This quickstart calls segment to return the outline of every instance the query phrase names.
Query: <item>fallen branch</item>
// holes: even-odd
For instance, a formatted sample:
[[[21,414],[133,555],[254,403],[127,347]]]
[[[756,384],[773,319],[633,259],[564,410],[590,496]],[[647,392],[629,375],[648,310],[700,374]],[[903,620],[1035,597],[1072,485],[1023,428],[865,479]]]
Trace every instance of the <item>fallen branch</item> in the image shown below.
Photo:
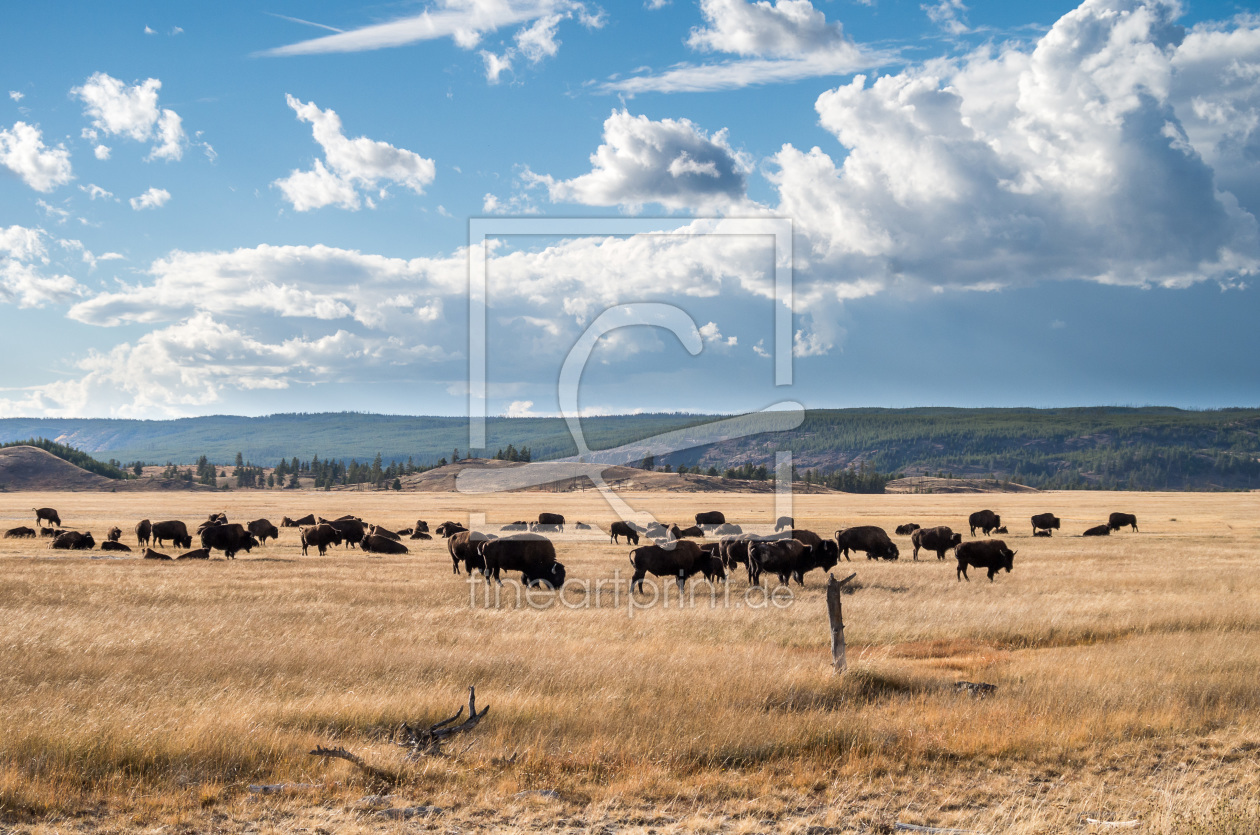
[[[399,775],[389,771],[375,767],[365,762],[362,758],[343,748],[327,748],[318,746],[308,754],[325,758],[343,759],[353,764],[367,775],[370,780],[385,786],[392,786],[397,784],[400,779]]]
[[[897,822],[892,825],[895,830],[916,832],[933,833],[936,835],[981,835],[980,831],[973,830],[950,828],[942,828],[923,826]]]
[[[1084,819],[1086,823],[1099,826],[1119,828],[1137,828],[1140,824],[1140,820],[1136,819],[1127,821],[1105,821],[1093,818],[1085,817]]]
[[[463,706],[450,718],[423,728],[404,723],[398,728],[394,735],[394,743],[409,750],[409,756],[444,755],[441,746],[448,738],[460,733],[464,733],[476,727],[489,710],[489,705],[477,712],[475,700],[475,686],[469,686],[468,718],[458,725],[452,725],[463,715]]]

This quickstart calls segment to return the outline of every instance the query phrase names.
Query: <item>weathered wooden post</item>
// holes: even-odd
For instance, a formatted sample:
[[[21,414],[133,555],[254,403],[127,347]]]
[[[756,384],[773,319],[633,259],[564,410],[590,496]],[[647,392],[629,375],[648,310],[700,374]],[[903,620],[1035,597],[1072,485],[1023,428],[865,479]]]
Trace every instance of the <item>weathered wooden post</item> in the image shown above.
[[[847,667],[846,656],[846,648],[842,612],[841,593],[842,587],[855,577],[856,573],[851,574],[842,581],[837,581],[833,574],[829,574],[826,594],[831,638],[831,645],[834,667],[838,673],[843,673]]]

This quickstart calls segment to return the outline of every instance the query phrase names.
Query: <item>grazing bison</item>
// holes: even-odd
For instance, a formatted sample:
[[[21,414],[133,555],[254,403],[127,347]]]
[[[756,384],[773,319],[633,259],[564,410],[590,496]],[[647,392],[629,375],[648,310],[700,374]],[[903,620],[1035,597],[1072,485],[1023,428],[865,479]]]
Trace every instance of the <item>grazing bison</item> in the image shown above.
[[[138,523],[135,527],[135,531],[139,545],[148,545],[152,537],[152,524],[147,518]]]
[[[795,539],[763,540],[752,543],[749,547],[748,571],[750,585],[759,585],[761,575],[767,572],[777,575],[781,584],[787,584],[790,578],[794,578],[803,585],[801,567],[803,560],[813,553],[813,548]]]
[[[478,551],[480,543],[498,537],[477,531],[462,531],[446,539],[449,553],[453,562],[453,574],[460,574],[460,562],[464,564],[466,572],[471,576],[474,570],[482,570],[485,564]]]
[[[100,544],[100,550],[105,551],[130,552],[132,549],[127,545],[115,540],[106,540]]]
[[[315,546],[321,556],[325,555],[329,545],[341,544],[342,539],[340,533],[333,526],[326,524],[319,524],[299,529],[303,556],[308,554],[308,547]]]
[[[122,534],[122,530],[117,527],[112,527],[107,534],[107,541],[114,542],[118,542]]]
[[[1009,550],[1003,540],[983,540],[963,543],[957,548],[957,576],[959,581],[965,579],[969,581],[967,570],[968,566],[987,569],[988,578],[992,582],[996,574],[1003,568],[1010,574],[1013,563],[1013,558],[1017,552]]]
[[[658,577],[673,577],[676,581],[680,592],[684,590],[686,578],[709,568],[709,557],[698,544],[690,541],[678,541],[671,550],[657,545],[648,545],[631,550],[629,560],[634,570],[631,582],[631,593],[641,589],[646,574],[650,573]]]
[[[334,520],[319,519],[319,524],[328,524],[337,530],[342,542],[347,548],[356,546],[367,533],[365,526],[361,519],[351,516],[344,516]]]
[[[775,533],[785,529],[790,529],[794,528],[794,517],[782,516],[777,519],[775,526]]]
[[[400,554],[409,552],[408,547],[398,540],[393,539],[374,533],[368,533],[360,540],[360,547],[365,552],[389,554]]]
[[[260,544],[264,544],[268,538],[278,540],[279,530],[265,518],[261,518],[253,521],[248,524],[248,529],[258,540]]]
[[[210,560],[210,550],[203,548],[192,550],[175,557],[176,560]]]
[[[538,515],[537,524],[541,526],[557,526],[558,530],[563,531],[563,527],[565,523],[565,519],[563,515],[555,513],[549,513],[543,512]]]
[[[484,562],[483,577],[492,578],[501,585],[500,571],[522,571],[522,582],[529,586],[540,585],[557,588],[563,585],[565,578],[565,567],[556,561],[554,544],[548,539],[540,535],[526,533],[481,542],[478,546],[478,552]]]
[[[974,536],[977,528],[980,528],[986,536],[992,531],[1001,525],[1001,521],[1000,516],[987,509],[972,513],[969,517],[970,534]]]
[[[1081,536],[1108,536],[1112,530],[1109,525],[1104,524],[1092,527],[1086,530]]]
[[[895,527],[895,534],[900,535],[911,535],[916,531],[921,529],[920,525],[916,523],[906,523]]]
[[[151,524],[151,531],[153,542],[161,548],[164,540],[171,540],[176,547],[192,548],[192,536],[188,533],[187,526],[182,521],[174,520],[155,523]]]
[[[900,551],[881,527],[869,526],[858,526],[836,531],[835,536],[840,551],[849,562],[849,551],[864,551],[869,559],[898,560]]]
[[[28,527],[21,526],[10,529],[3,534],[4,538],[34,538],[38,535],[35,530]]]
[[[1136,515],[1127,513],[1114,512],[1109,515],[1108,526],[1111,531],[1118,531],[1121,527],[1130,526],[1133,532],[1138,532],[1137,519]]]
[[[226,559],[234,559],[237,553],[242,550],[248,552],[254,547],[258,545],[258,541],[252,533],[242,525],[238,523],[212,525],[201,532],[200,539],[202,547],[208,550],[220,550],[224,552]]]
[[[610,529],[610,541],[614,544],[618,544],[618,537],[625,537],[628,543],[637,546],[639,542],[639,534],[631,524],[623,521],[612,522]]]
[[[727,536],[738,535],[743,533],[741,525],[730,523],[723,523],[715,528],[711,533],[715,536]]]
[[[48,521],[51,527],[60,527],[62,523],[56,510],[52,508],[35,508],[32,510],[36,513],[37,526],[42,526],[44,521]]]
[[[1051,531],[1047,530],[1035,530],[1032,535],[1035,538],[1048,538],[1052,536]]]
[[[670,526],[668,530],[669,535],[674,539],[695,538],[704,538],[704,532],[698,525],[682,529],[675,524]]]
[[[725,524],[726,520],[724,514],[720,511],[710,511],[695,513],[695,521],[696,525],[720,525]]]
[[[173,559],[170,556],[156,551],[150,548],[146,548],[144,552],[143,559],[150,560],[162,560],[169,561]]]
[[[92,550],[96,544],[91,532],[83,533],[75,531],[67,531],[56,537],[49,547],[53,549],[76,550]]]
[[[1052,513],[1047,512],[1032,516],[1031,520],[1034,536],[1038,530],[1056,530],[1060,529],[1061,520]]]
[[[921,549],[935,552],[939,560],[944,560],[946,551],[950,549],[957,549],[962,540],[962,534],[953,532],[949,526],[938,526],[930,528],[917,530],[912,533],[913,557],[916,562],[918,558],[918,554]]]
[[[437,526],[435,533],[447,538],[457,533],[468,530],[465,526],[452,521],[447,521]]]
[[[316,518],[313,514],[309,514],[296,520],[286,516],[282,518],[281,527],[287,527],[285,528],[298,527],[313,526],[317,524]]]

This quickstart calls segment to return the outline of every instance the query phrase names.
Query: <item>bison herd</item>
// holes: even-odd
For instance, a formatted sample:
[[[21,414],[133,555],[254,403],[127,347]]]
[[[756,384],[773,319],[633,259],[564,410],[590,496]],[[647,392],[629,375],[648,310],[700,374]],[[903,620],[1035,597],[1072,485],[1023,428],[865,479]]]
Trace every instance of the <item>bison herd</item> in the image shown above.
[[[710,582],[726,580],[727,572],[743,566],[750,585],[760,585],[762,575],[776,576],[781,584],[804,583],[805,574],[816,569],[827,571],[859,551],[874,560],[899,560],[900,550],[882,527],[861,525],[836,530],[831,538],[797,527],[792,517],[778,517],[773,534],[748,534],[718,511],[695,513],[695,524],[685,527],[652,522],[644,527],[629,521],[614,521],[609,529],[610,543],[634,546],[629,553],[632,592],[641,588],[647,574],[676,581],[681,591],[687,579],[700,574]],[[501,572],[519,572],[526,586],[562,587],[567,573],[557,560],[555,546],[543,533],[564,531],[564,515],[544,512],[533,522],[518,520],[499,528],[502,534],[473,531],[454,521],[445,521],[433,530],[445,539],[454,574],[477,574],[501,584]],[[264,518],[244,524],[229,522],[226,513],[211,513],[194,531],[201,547],[193,550],[193,535],[180,520],[141,521],[133,528],[145,560],[208,559],[213,552],[221,552],[225,560],[279,538],[280,530]],[[429,524],[420,519],[411,527],[396,532],[349,514],[333,519],[309,515],[297,519],[283,518],[280,528],[297,528],[303,556],[313,548],[324,556],[330,547],[359,547],[364,553],[407,554],[410,550],[403,540],[430,540]],[[991,582],[1000,570],[1011,571],[1015,554],[1000,538],[963,542],[963,536],[945,525],[927,527],[911,522],[896,526],[895,534],[909,537],[915,562],[923,550],[943,561],[951,550],[957,561],[957,580],[969,580],[968,568],[984,569]],[[91,550],[98,546],[91,532],[61,530],[61,518],[54,508],[36,508],[36,529],[23,526],[6,531],[4,538],[50,537],[52,549]],[[987,509],[968,516],[970,535],[1008,532],[999,515]],[[1107,522],[1087,529],[1082,536],[1104,536],[1125,527],[1139,531],[1135,514],[1112,512]],[[1032,536],[1047,537],[1061,529],[1061,520],[1050,512],[1031,516]],[[100,546],[101,551],[132,551],[121,539],[122,529],[113,526]],[[173,557],[156,550],[168,543],[187,552]],[[592,526],[576,521],[574,528],[588,531]]]

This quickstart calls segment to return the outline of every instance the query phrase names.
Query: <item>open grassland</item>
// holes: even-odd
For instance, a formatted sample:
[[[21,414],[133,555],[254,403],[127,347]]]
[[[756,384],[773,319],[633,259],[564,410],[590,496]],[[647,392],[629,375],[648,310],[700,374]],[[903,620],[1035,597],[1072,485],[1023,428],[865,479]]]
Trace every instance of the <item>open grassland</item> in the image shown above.
[[[46,550],[46,540],[0,542],[0,826],[47,832],[357,831],[798,832],[888,831],[894,821],[996,832],[1092,831],[1081,819],[1140,820],[1144,832],[1256,832],[1260,776],[1260,495],[1048,493],[987,496],[797,496],[797,525],[825,534],[851,524],[964,524],[968,512],[990,505],[1010,525],[1015,572],[958,584],[952,560],[911,562],[909,538],[899,537],[901,561],[841,563],[837,576],[857,571],[856,590],[844,599],[851,670],[839,677],[830,668],[822,574],[810,574],[787,606],[751,606],[743,576],[691,606],[628,608],[626,546],[560,540],[571,586],[564,595],[534,594],[549,607],[517,606],[514,583],[488,608],[482,585],[454,576],[441,538],[392,558],[341,550],[302,558],[295,532],[234,562],[161,563]],[[472,496],[277,492],[214,495],[0,494],[0,528],[35,524],[29,507],[56,506],[67,528],[103,533],[116,523],[127,533],[139,518],[198,520],[221,508],[234,520],[348,512],[393,528],[485,513],[491,527],[549,510],[606,527],[613,517],[596,494]],[[446,718],[472,683],[490,715],[450,756],[409,762],[383,738],[398,722]],[[773,522],[772,495],[636,494],[630,502],[674,522],[713,508],[744,525]],[[316,743],[344,746],[401,778],[391,789],[373,785],[349,764],[307,756]],[[1089,540],[1074,536],[1115,510],[1137,513],[1142,531]],[[361,798],[392,793],[383,806],[436,805],[440,814],[393,822]],[[1031,539],[1027,517],[1047,509],[1065,519],[1052,539]],[[998,684],[994,697],[976,701],[952,689],[960,679]],[[250,793],[250,784],[291,784],[277,794]]]

